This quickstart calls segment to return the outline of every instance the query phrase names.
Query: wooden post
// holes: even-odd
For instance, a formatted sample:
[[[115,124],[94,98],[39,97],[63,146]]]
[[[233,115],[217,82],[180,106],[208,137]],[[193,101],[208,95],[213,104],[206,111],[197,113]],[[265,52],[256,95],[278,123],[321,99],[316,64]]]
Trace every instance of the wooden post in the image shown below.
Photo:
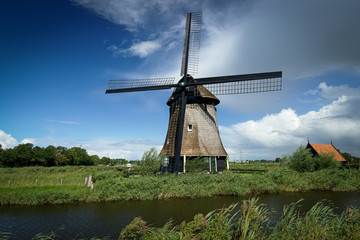
[[[8,183],[8,187],[12,186],[11,185],[11,180],[9,179]]]
[[[183,159],[183,173],[186,173],[186,157],[184,154]]]
[[[89,185],[88,184],[88,177],[85,177],[85,186]]]
[[[63,183],[63,179],[61,178],[60,184],[62,187]]]
[[[35,186],[38,186],[38,180],[36,178],[35,182]]]
[[[87,186],[90,187],[91,187],[92,181],[92,176],[90,175],[89,174]]]

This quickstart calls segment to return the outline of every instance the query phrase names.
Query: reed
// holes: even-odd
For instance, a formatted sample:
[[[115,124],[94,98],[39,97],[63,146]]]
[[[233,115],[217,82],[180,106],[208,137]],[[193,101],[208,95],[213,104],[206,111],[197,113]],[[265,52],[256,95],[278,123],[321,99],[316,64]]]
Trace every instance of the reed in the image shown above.
[[[336,215],[331,207],[322,202],[315,204],[308,212],[301,214],[298,209],[301,200],[284,207],[281,219],[273,226],[269,224],[268,216],[269,212],[268,208],[262,204],[258,204],[258,199],[252,198],[253,199],[243,201],[241,205],[234,204],[226,208],[215,210],[204,216],[203,214],[197,214],[191,222],[184,222],[177,226],[173,226],[171,220],[161,228],[154,228],[147,225],[146,221],[139,217],[135,218],[121,233],[119,239],[128,239],[136,237],[136,239],[359,239],[360,221],[360,209],[349,208],[340,215]]]

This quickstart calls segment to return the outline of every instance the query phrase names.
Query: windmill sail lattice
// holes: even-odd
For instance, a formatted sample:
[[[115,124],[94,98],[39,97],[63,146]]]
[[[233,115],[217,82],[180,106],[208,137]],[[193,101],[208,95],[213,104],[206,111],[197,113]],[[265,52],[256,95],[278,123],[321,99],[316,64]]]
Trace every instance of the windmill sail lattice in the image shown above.
[[[215,106],[220,103],[219,99],[214,95],[223,95],[279,91],[282,87],[282,71],[227,76],[211,77],[194,79],[190,74],[197,74],[200,46],[201,34],[202,12],[196,12],[187,14],[181,72],[182,78],[175,84],[174,82],[175,78],[161,78],[130,80],[110,80],[107,88],[106,93],[118,93],[169,89],[174,88],[173,93],[167,103],[170,108],[170,115],[167,135],[162,152],[168,156],[169,160],[168,170],[176,173],[185,169],[186,159],[191,160],[191,158],[201,155],[209,158],[209,170],[222,170],[225,166],[225,161],[227,154],[221,142],[216,116],[216,110]],[[183,157],[183,161],[179,160]]]
[[[174,83],[175,79],[174,77],[170,77],[168,78],[153,78],[145,79],[123,80],[109,80],[107,88],[106,93],[118,93],[122,92],[141,91],[151,90],[153,87],[153,90],[159,90],[160,88],[167,89],[171,88],[173,83]]]
[[[185,75],[185,66],[187,66],[187,73],[193,75],[198,73],[198,67],[200,48],[201,33],[202,17],[202,12],[195,12],[187,15],[187,20],[186,24],[185,37],[183,53],[182,65],[181,70],[181,76]],[[188,57],[186,60],[186,52],[188,49]],[[187,63],[186,65],[186,61],[187,59]]]

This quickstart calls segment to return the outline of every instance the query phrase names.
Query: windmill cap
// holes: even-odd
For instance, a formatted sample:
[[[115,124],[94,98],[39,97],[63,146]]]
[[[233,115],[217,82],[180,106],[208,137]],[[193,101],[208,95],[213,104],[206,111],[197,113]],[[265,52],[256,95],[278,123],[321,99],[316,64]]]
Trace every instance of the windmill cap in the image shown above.
[[[186,92],[188,99],[187,98],[187,103],[203,103],[212,104],[216,105],[220,103],[220,100],[205,87],[202,85],[198,85],[194,86],[190,86],[186,87]],[[174,88],[174,90],[172,94],[168,100],[167,103],[168,106],[171,106],[173,102],[177,100],[181,97],[181,93],[182,89],[181,84],[183,82],[183,78],[178,82],[179,86],[179,87]],[[189,75],[187,78],[187,82],[196,82],[196,81],[193,77]]]

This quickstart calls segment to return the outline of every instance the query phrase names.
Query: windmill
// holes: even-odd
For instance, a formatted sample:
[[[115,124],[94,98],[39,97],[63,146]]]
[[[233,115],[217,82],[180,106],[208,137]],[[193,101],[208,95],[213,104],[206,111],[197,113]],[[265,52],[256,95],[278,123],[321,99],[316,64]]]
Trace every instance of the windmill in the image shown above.
[[[237,75],[200,78],[195,79],[191,76],[197,73],[200,45],[202,17],[202,12],[187,13],[181,71],[182,78],[175,84],[175,78],[159,78],[128,80],[110,80],[105,94],[169,89],[174,88],[173,93],[167,103],[170,107],[170,114],[168,131],[162,152],[168,156],[169,160],[169,165],[168,170],[178,174],[180,166],[185,170],[186,152],[187,148],[194,150],[190,157],[195,157],[194,152],[202,154],[208,150],[209,164],[209,168],[213,167],[217,168],[217,163],[224,163],[227,154],[222,145],[217,125],[215,104],[216,105],[220,102],[215,95],[225,95],[277,91],[281,90],[282,84],[282,71]],[[193,129],[195,126],[185,121],[185,117],[194,121],[197,129]],[[181,157],[185,158],[183,162],[180,161]],[[197,122],[202,120],[202,124]]]

